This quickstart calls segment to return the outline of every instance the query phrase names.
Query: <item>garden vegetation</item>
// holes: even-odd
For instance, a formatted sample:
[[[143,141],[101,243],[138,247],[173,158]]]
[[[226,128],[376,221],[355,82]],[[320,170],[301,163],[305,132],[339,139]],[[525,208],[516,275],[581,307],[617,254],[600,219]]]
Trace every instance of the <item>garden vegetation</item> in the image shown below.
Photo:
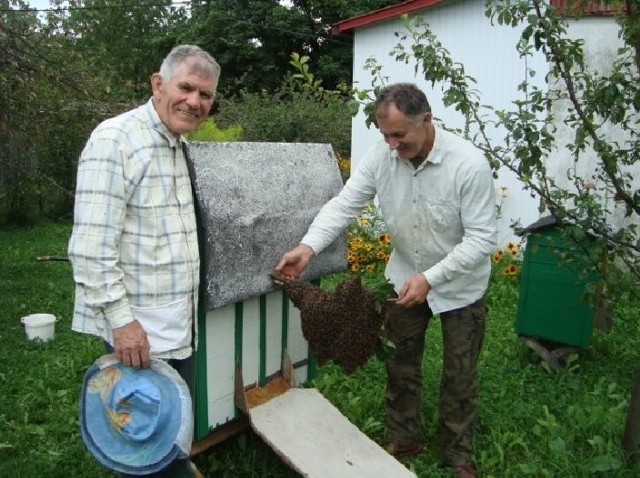
[[[138,104],[149,95],[146,78],[174,43],[202,38],[215,19],[228,23],[225,45],[205,44],[223,63],[223,71],[241,70],[226,79],[213,118],[195,139],[218,140],[328,142],[334,146],[344,179],[348,178],[350,125],[354,104],[339,75],[346,58],[344,45],[311,48],[310,56],[301,56],[284,40],[269,35],[250,14],[233,23],[223,12],[252,12],[274,20],[290,38],[294,25],[329,13],[312,2],[292,2],[306,13],[300,18],[265,0],[248,9],[242,1],[203,2],[190,17],[181,9],[158,4],[146,9],[110,0],[93,0],[81,8],[47,13],[47,23],[34,12],[8,12],[11,7],[27,8],[20,0],[0,0],[4,10],[0,20],[0,146],[0,324],[0,477],[117,477],[99,466],[84,448],[78,429],[78,394],[85,370],[104,350],[100,340],[70,331],[74,286],[67,261],[36,261],[42,255],[65,256],[71,225],[70,221],[77,157],[90,131],[99,121]],[[605,289],[614,322],[609,334],[595,329],[591,345],[567,357],[563,370],[556,371],[521,342],[514,329],[519,293],[522,244],[509,243],[492,255],[493,271],[487,296],[487,334],[479,366],[481,381],[481,411],[475,446],[478,469],[484,477],[640,477],[636,436],[621,446],[640,347],[638,227],[634,225],[614,232],[607,228],[607,211],[594,196],[616,193],[629,219],[638,218],[640,196],[627,170],[638,162],[640,102],[640,37],[638,0],[616,3],[624,7],[619,19],[626,50],[607,75],[586,71],[580,43],[564,39],[565,25],[538,1],[524,2],[487,1],[487,15],[500,24],[525,27],[519,47],[524,56],[535,50],[545,51],[555,77],[567,85],[552,93],[571,106],[567,120],[577,132],[572,149],[577,157],[586,149],[595,150],[602,164],[593,187],[575,177],[576,191],[560,190],[546,175],[544,159],[552,145],[550,99],[534,90],[517,111],[497,111],[496,121],[506,127],[511,149],[488,143],[481,134],[475,138],[496,167],[511,167],[559,219],[573,224],[568,230],[577,239],[596,233],[592,250],[603,252],[605,244],[626,268],[610,267]],[[384,364],[376,356],[349,376],[331,362],[322,367],[313,383],[341,412],[376,442],[383,439]],[[483,113],[472,83],[425,25],[407,21],[407,33],[414,41],[414,48],[394,51],[397,60],[420,59],[424,75],[446,85],[447,102],[481,130]],[[207,477],[287,477],[296,475],[254,434],[248,431],[194,457]],[[359,274],[372,289],[383,283],[382,270],[393,245],[373,204],[349,229],[348,271],[325,278],[322,287],[332,288],[346,274]],[[437,427],[441,337],[436,316],[428,332],[424,362],[423,421],[424,452],[405,463],[421,477],[446,477],[448,472],[439,467]],[[55,339],[45,343],[27,341],[20,317],[37,312],[53,313],[58,319]],[[357,12],[337,2],[326,2],[340,19],[390,3],[371,0]],[[604,121],[618,125],[628,135],[623,143],[602,135]],[[309,71],[311,61],[331,83],[325,86]],[[317,26],[305,24],[307,39],[318,35]],[[244,32],[261,41],[251,43],[236,33]],[[277,55],[262,46],[279,44]],[[373,66],[373,77],[383,77]]]
[[[616,295],[612,311],[618,319],[608,335],[596,329],[590,346],[568,357],[565,368],[558,373],[520,341],[514,330],[519,288],[519,245],[511,244],[494,254],[494,268],[487,297],[488,311],[486,342],[480,359],[481,411],[476,438],[477,463],[482,476],[499,478],[527,476],[569,478],[599,476],[617,478],[632,478],[640,475],[640,464],[623,452],[620,443],[632,380],[631,372],[638,363],[640,309],[625,291]],[[100,466],[84,448],[78,426],[78,400],[82,378],[89,364],[105,351],[100,340],[70,331],[73,292],[70,264],[60,261],[36,261],[40,255],[64,255],[72,225],[67,220],[27,227],[7,227],[0,231],[0,311],[0,477],[72,477],[113,478],[117,477]],[[383,362],[374,357],[349,376],[331,362],[321,368],[312,384],[369,437],[380,442],[384,437],[383,412],[385,377]],[[206,476],[232,478],[297,476],[254,434],[248,430],[195,456],[195,461]],[[439,467],[437,424],[441,337],[437,317],[428,331],[424,363],[423,420],[424,453],[404,462],[420,477],[449,477],[448,472]],[[27,340],[20,317],[37,312],[53,313],[57,318],[55,338],[45,343]],[[370,243],[372,251],[380,247],[380,235],[376,229],[365,229],[360,222],[351,231],[350,249]],[[378,266],[363,274],[364,282],[374,285],[381,280]],[[341,279],[341,273],[325,278],[323,286],[331,288]],[[371,262],[363,258],[364,270]]]

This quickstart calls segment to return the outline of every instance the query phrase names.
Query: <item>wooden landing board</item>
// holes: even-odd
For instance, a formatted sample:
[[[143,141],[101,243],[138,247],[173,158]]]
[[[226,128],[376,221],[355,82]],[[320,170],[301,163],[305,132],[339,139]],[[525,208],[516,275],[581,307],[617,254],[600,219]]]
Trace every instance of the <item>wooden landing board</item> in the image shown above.
[[[315,478],[413,478],[417,476],[364,434],[344,416],[323,396],[315,389],[291,388],[283,394],[249,410],[250,423],[255,432],[262,437],[287,464],[304,477]]]

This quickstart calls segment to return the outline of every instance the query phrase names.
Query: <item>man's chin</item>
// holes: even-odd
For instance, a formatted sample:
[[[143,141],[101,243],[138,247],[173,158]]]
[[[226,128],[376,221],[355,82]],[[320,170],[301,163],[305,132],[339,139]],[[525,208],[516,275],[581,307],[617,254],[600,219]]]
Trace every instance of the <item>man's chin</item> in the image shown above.
[[[200,122],[195,123],[189,122],[181,122],[181,123],[175,126],[173,133],[178,135],[182,135],[186,134],[191,133],[198,129]]]

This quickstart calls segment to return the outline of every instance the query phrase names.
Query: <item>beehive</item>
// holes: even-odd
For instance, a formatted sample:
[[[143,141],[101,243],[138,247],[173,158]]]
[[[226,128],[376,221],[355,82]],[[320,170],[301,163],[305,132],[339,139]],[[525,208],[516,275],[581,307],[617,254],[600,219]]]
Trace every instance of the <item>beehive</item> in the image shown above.
[[[269,274],[283,252],[297,244],[322,205],[341,190],[342,181],[334,153],[329,144],[251,143],[193,143],[189,149],[194,168],[194,179],[200,212],[199,222],[203,238],[202,251],[203,291],[197,356],[198,378],[197,382],[195,439],[203,439],[243,415],[233,402],[236,374],[241,373],[245,386],[264,385],[268,379],[279,374],[285,350],[292,361],[295,381],[300,384],[314,375],[314,365],[301,329],[300,314],[282,292],[274,287]],[[328,274],[346,269],[346,236],[342,235],[329,249],[317,256],[302,278],[310,282]]]

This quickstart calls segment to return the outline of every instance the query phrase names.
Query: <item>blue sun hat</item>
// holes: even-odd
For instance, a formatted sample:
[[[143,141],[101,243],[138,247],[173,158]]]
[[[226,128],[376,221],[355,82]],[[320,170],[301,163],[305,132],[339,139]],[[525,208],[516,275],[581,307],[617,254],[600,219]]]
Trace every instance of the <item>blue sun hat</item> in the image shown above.
[[[97,360],[86,372],[82,388],[80,406],[80,423],[82,438],[90,453],[105,467],[125,474],[146,475],[161,471],[175,460],[189,457],[193,433],[192,404],[188,386],[175,370],[162,360],[152,359],[150,368],[136,369],[124,365],[112,355],[105,355]]]

